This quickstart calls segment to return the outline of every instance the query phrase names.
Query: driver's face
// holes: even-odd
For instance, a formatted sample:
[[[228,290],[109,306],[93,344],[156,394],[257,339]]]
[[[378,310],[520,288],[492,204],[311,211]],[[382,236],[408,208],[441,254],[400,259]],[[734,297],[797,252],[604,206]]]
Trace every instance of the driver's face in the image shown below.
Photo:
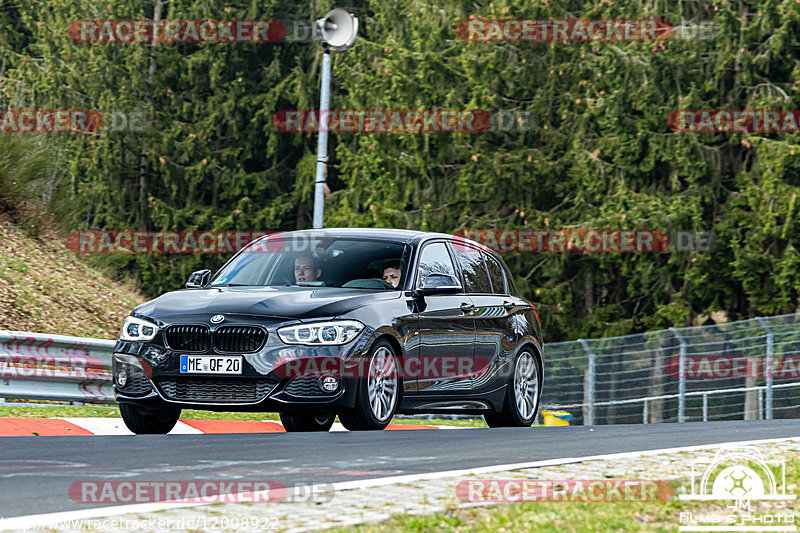
[[[385,268],[383,274],[383,280],[389,283],[396,288],[400,282],[400,278],[401,274],[400,270],[393,268]]]
[[[295,261],[295,269],[294,269],[296,281],[318,281],[321,274],[321,269],[318,268],[314,269],[313,261],[309,258],[297,258]]]

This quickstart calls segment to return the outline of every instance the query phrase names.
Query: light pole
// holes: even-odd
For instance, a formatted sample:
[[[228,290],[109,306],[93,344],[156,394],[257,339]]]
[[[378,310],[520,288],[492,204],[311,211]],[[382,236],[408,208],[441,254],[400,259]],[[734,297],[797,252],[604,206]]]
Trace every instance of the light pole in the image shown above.
[[[324,200],[324,189],[326,178],[327,143],[328,139],[327,122],[330,94],[331,51],[345,51],[353,45],[356,38],[358,27],[358,19],[352,14],[339,7],[331,11],[324,17],[316,21],[317,29],[322,40],[324,48],[321,77],[319,128],[314,196],[313,228],[323,228]]]

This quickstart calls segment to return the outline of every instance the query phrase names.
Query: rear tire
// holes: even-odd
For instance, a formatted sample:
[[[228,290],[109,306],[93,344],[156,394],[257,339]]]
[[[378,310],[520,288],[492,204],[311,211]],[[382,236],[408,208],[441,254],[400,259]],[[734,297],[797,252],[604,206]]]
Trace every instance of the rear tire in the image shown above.
[[[540,380],[538,359],[530,352],[524,349],[518,356],[514,364],[514,371],[510,377],[502,409],[498,413],[484,414],[484,418],[489,428],[504,427],[530,427],[535,419],[538,409]]]
[[[123,421],[129,430],[136,434],[166,434],[173,429],[177,422],[181,413],[181,409],[168,405],[149,407],[145,408],[137,405],[126,403],[120,403],[119,408]]]
[[[355,405],[353,409],[340,412],[339,419],[343,426],[350,431],[383,430],[388,426],[400,401],[402,385],[398,370],[397,359],[391,344],[384,340],[380,340],[374,344],[366,358],[366,375],[357,377]]]
[[[337,414],[333,413],[320,415],[291,415],[280,411],[279,415],[286,432],[326,432],[330,430]]]

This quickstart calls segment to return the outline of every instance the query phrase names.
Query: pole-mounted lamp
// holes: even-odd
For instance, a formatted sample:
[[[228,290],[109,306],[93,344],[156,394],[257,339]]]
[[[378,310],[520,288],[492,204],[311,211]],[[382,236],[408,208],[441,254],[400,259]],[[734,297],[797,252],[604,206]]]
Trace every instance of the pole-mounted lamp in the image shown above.
[[[358,19],[352,14],[341,8],[335,8],[322,18],[315,22],[324,47],[321,82],[319,133],[318,142],[314,198],[313,228],[323,228],[324,200],[324,188],[326,177],[327,142],[328,138],[327,125],[327,113],[329,109],[331,63],[330,51],[338,52],[347,50],[354,44],[358,29]]]

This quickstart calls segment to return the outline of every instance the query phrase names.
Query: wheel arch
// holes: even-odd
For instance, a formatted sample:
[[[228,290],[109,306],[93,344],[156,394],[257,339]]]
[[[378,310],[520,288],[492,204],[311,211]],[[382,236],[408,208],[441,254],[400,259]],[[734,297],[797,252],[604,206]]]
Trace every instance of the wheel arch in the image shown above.
[[[386,332],[378,334],[372,342],[370,348],[380,341],[385,340],[391,345],[398,360],[397,363],[402,367],[405,354],[400,343],[395,336]],[[403,372],[399,370],[398,376],[401,386],[399,390],[401,397],[403,391],[402,384],[404,381]]]

